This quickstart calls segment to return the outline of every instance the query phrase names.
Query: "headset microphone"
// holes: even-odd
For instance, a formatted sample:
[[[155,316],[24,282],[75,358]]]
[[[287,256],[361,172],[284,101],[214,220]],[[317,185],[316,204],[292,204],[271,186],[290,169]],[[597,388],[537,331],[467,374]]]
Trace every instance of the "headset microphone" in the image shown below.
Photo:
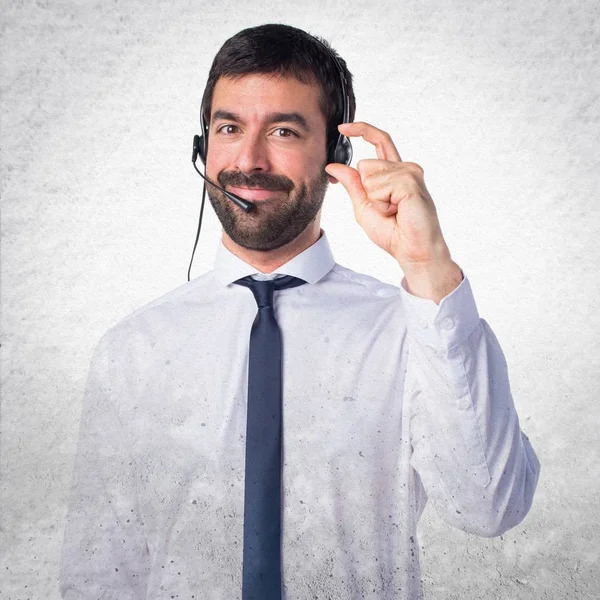
[[[246,212],[250,212],[254,206],[254,203],[227,191],[202,174],[195,164],[198,156],[199,151],[200,139],[198,135],[195,135],[193,141],[193,153],[192,158],[193,166],[201,177],[208,183],[223,193],[229,199]]]

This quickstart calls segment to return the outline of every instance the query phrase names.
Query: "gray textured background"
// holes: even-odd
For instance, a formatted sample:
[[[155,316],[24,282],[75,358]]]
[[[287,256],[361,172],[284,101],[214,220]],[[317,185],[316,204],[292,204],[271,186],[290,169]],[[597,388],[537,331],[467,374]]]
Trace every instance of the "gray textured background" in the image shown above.
[[[420,526],[424,585],[428,599],[591,599],[599,596],[600,498],[598,252],[600,9],[597,1],[480,2],[358,1],[267,3],[116,0],[9,2],[2,3],[2,333],[1,492],[2,520],[0,597],[57,600],[57,567],[84,383],[93,347],[105,330],[129,312],[184,282],[196,227],[202,183],[190,164],[192,135],[198,131],[198,105],[212,59],[219,46],[239,29],[267,22],[290,23],[327,38],[346,60],[356,80],[357,117],[390,132],[403,158],[422,164],[454,260],[469,275],[481,316],[491,324],[506,355],[513,394],[522,424],[543,463],[535,504],[523,524],[498,539],[479,539],[445,525],[428,506]],[[397,263],[369,240],[354,220],[350,202],[340,185],[330,188],[322,220],[339,263],[398,285],[402,275]],[[193,275],[211,268],[221,228],[207,200]],[[375,156],[366,143],[356,142],[355,159]]]

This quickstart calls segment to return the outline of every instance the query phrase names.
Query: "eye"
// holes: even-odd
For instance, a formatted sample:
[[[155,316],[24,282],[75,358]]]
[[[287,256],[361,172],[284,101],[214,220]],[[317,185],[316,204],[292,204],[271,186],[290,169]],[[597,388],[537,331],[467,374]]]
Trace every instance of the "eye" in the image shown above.
[[[274,131],[278,132],[276,136],[276,137],[287,138],[294,137],[298,137],[297,133],[290,129],[284,128],[278,128]]]
[[[238,129],[239,128],[235,125],[231,124],[227,124],[220,126],[217,130],[217,132],[222,133],[226,135],[230,135],[236,133]]]

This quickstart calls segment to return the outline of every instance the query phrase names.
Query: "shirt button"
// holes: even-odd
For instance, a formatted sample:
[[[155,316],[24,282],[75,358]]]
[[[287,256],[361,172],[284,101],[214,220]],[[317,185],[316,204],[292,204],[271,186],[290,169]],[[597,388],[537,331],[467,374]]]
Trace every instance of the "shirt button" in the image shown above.
[[[441,322],[441,327],[446,330],[451,330],[454,326],[454,320],[449,317],[445,317]]]
[[[422,319],[421,323],[421,327],[424,329],[428,328],[428,324],[427,320],[423,319]]]

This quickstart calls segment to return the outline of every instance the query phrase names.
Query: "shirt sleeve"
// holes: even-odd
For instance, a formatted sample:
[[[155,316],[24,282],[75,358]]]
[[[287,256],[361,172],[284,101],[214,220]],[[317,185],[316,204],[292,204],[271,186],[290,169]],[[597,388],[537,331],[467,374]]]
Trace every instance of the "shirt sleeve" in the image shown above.
[[[107,333],[96,348],[91,363],[84,397],[76,455],[60,565],[60,591],[64,600],[136,600],[145,598],[149,566],[149,554],[137,497],[135,481],[135,466],[120,422],[117,401],[122,389],[120,371],[125,368],[111,349],[110,337]]]
[[[487,322],[480,319],[469,281],[463,274],[463,281],[437,305],[433,300],[416,297],[408,292],[405,277],[400,287],[407,320],[408,357],[405,384],[405,402],[409,402],[410,434],[412,450],[411,464],[420,477],[427,496],[445,521],[467,532],[484,537],[497,536],[520,523],[530,510],[539,475],[540,464],[527,436],[521,431],[510,388],[506,361],[497,339]]]

